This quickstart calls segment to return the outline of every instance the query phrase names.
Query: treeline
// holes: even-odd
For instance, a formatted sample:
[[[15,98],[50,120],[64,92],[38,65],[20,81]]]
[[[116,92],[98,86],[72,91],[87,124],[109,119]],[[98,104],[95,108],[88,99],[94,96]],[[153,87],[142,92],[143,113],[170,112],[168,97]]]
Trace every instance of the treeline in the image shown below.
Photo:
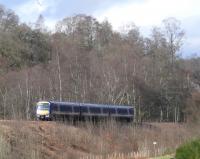
[[[180,50],[183,42],[184,33],[179,22],[174,18],[169,18],[163,21],[163,26],[153,28],[150,37],[145,37],[141,35],[138,27],[134,25],[124,26],[122,33],[113,30],[111,24],[107,21],[99,22],[93,17],[81,14],[68,17],[57,23],[54,33],[48,32],[44,25],[44,19],[41,15],[32,27],[26,24],[20,23],[18,16],[12,11],[1,6],[0,11],[0,111],[1,118],[23,118],[30,119],[34,116],[35,104],[38,100],[54,100],[110,104],[133,105],[137,108],[137,121],[186,121],[194,108],[198,108],[198,99],[199,95],[198,91],[200,83],[200,58],[196,57],[189,59],[184,59],[178,56]]]

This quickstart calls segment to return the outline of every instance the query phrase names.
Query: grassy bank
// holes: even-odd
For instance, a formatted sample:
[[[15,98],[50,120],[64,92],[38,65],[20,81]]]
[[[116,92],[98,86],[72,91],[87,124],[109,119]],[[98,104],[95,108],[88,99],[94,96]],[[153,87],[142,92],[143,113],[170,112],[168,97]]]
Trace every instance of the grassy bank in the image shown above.
[[[121,125],[114,122],[104,123],[97,126],[90,123],[82,124],[75,126],[71,125],[68,123],[44,122],[28,121],[0,121],[0,128],[1,132],[0,139],[1,158],[5,158],[16,159],[20,158],[41,159],[47,159],[65,158],[76,159],[80,158],[85,159],[89,157],[96,159],[102,158],[109,159],[119,159],[140,158],[142,159],[174,153],[177,147],[194,136],[196,131],[191,131],[184,125],[168,123],[152,123],[151,126],[143,125],[134,126],[132,125]],[[164,156],[156,159],[167,159],[172,156]]]

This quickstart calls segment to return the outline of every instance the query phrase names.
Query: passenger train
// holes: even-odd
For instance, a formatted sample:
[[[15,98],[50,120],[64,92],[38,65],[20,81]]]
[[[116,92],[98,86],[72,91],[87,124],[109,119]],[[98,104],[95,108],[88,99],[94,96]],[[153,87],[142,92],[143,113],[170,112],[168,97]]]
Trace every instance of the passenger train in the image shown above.
[[[84,103],[62,102],[52,101],[39,101],[37,104],[36,115],[38,120],[71,120],[75,121],[79,120],[84,121],[88,120],[95,121],[111,119],[111,118],[116,120],[119,121],[125,121],[129,122],[133,121],[134,112],[134,108],[133,106],[129,106],[109,105],[96,104]]]

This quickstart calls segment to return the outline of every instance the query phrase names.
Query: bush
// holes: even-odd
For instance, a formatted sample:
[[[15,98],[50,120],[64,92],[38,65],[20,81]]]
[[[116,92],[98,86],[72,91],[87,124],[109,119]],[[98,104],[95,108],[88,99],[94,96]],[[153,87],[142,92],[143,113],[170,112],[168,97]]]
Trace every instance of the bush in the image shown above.
[[[185,144],[180,147],[176,150],[176,157],[174,158],[179,159],[200,159],[200,139],[196,139],[198,140],[195,140],[191,142]]]

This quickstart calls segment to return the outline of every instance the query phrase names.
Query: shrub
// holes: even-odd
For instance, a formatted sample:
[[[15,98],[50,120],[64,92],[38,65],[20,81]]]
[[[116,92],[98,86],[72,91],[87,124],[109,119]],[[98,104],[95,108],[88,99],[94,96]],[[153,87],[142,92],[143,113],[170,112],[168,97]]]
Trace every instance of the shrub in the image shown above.
[[[176,151],[176,157],[174,158],[179,159],[200,159],[200,139],[199,139],[192,141],[185,144],[179,147]]]

